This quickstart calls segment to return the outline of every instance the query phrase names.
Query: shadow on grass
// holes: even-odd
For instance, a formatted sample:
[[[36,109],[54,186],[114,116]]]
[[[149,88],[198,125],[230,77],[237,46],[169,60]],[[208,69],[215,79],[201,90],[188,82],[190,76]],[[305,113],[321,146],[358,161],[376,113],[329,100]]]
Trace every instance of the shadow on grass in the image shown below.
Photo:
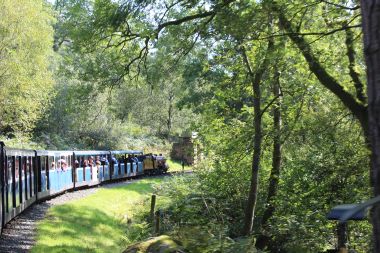
[[[138,199],[152,192],[152,187],[155,183],[159,183],[163,180],[158,178],[148,180],[144,179],[136,182],[118,187],[110,188],[105,187],[106,192],[100,192],[95,195],[90,196],[91,201],[81,200],[79,202],[51,207],[46,219],[38,225],[38,236],[36,246],[32,249],[31,253],[44,252],[66,252],[70,253],[83,252],[122,252],[134,239],[142,234],[144,229],[144,225],[140,224],[136,226],[126,224],[123,220],[122,213],[120,219],[111,213],[109,208],[107,212],[102,208],[109,207],[106,201],[113,201],[113,196],[116,199],[121,198],[134,197]]]
[[[38,252],[61,253],[70,253],[74,252],[77,253],[77,252],[85,253],[100,252],[95,249],[91,249],[83,247],[77,246],[72,246],[68,247],[67,245],[53,246],[49,246],[41,244],[40,243],[39,251],[32,250],[32,252]]]
[[[52,209],[47,218],[39,227],[37,244],[32,250],[32,252],[117,252],[127,244],[126,239],[123,235],[125,235],[126,225],[116,218],[112,217],[98,209],[94,208],[86,208],[69,205],[56,206]]]

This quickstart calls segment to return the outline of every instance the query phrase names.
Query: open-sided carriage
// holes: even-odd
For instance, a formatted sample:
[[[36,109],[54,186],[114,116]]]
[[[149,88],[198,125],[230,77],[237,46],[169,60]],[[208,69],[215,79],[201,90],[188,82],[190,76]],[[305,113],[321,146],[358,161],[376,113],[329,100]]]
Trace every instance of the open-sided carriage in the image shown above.
[[[126,150],[120,150],[118,151],[110,151],[111,155],[111,160],[113,167],[113,178],[119,178],[132,177],[144,174],[143,168],[144,158],[142,151]]]
[[[30,150],[4,148],[4,144],[1,142],[1,160],[0,164],[1,168],[0,178],[1,194],[1,221],[2,225],[1,227],[20,213],[30,205],[36,201],[36,195],[37,193],[36,188],[37,176],[35,172],[35,152]]]
[[[1,205],[0,212],[1,223],[0,230],[0,234],[5,224],[15,217],[29,206],[37,201],[45,199],[69,190],[74,190],[78,188],[98,185],[104,182],[109,182],[139,176],[144,174],[144,156],[142,151],[127,150],[111,151],[65,151],[12,149],[4,146],[4,143],[0,142],[0,201]]]

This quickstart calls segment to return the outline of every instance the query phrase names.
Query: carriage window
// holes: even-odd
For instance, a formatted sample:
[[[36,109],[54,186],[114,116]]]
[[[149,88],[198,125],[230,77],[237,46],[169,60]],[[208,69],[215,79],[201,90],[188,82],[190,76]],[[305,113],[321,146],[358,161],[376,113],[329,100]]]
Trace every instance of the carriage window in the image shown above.
[[[29,186],[29,193],[28,193],[31,198],[34,194],[34,181],[33,164],[33,159],[32,157],[28,157],[27,160],[27,173],[29,178],[28,182]]]
[[[66,156],[56,156],[56,158],[55,156],[56,160],[57,170],[59,171],[66,171],[68,167],[68,157]]]
[[[72,166],[72,156],[71,155],[67,157],[67,164],[68,168],[71,168]]]
[[[16,157],[15,160],[15,178],[18,183],[19,177],[19,157]]]
[[[28,185],[27,178],[28,180],[27,173],[27,157],[21,157],[20,161],[21,163],[21,172],[22,182],[21,180],[22,187],[22,191],[21,193],[22,197],[21,201],[25,201],[27,199]]]
[[[49,170],[55,170],[56,168],[56,164],[54,158],[54,157],[49,156],[48,158],[48,162]]]
[[[26,157],[21,157],[20,161],[21,163],[21,171],[22,169],[21,174],[22,172],[21,177],[23,178],[25,177],[26,167]]]
[[[11,184],[12,182],[12,157],[7,157],[7,167],[8,169],[7,174],[8,180],[8,184]]]
[[[14,185],[15,189],[15,195],[16,199],[15,206],[19,206],[20,202],[20,193],[22,193],[20,187],[20,180],[21,174],[20,167],[21,157],[15,157],[15,181]]]
[[[42,156],[40,157],[41,161],[41,176],[40,181],[41,187],[41,191],[46,191],[47,187],[46,180],[47,182],[47,176],[46,171],[49,165],[48,162],[48,160],[46,156]]]
[[[30,175],[31,171],[30,167],[31,169],[31,158],[30,157],[26,157],[26,173],[29,177]]]
[[[7,206],[6,211],[9,212],[13,205],[12,206],[13,201],[12,192],[12,157],[9,157],[8,155],[7,160],[7,179],[8,183],[7,188],[7,194],[6,198]]]
[[[43,156],[41,158],[41,171],[45,171],[46,169],[47,157]]]

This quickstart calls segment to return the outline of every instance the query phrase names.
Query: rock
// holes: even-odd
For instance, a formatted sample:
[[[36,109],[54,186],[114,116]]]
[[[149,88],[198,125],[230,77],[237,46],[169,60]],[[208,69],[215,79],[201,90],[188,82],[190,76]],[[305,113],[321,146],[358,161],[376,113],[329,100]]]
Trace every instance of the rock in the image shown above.
[[[146,241],[138,243],[135,244],[128,247],[123,253],[184,253],[184,252],[178,242],[175,241],[168,236],[167,235],[163,235],[158,237],[150,238]]]

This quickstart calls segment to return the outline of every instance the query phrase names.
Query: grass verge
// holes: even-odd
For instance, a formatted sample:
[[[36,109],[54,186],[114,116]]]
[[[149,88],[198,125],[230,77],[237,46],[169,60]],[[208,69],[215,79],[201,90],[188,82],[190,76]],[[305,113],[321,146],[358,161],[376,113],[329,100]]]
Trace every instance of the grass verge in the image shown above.
[[[102,188],[96,193],[85,198],[62,205],[55,206],[49,209],[46,219],[40,222],[37,227],[37,241],[31,252],[33,253],[52,252],[65,252],[69,253],[84,252],[122,252],[128,245],[149,235],[149,225],[141,220],[141,213],[149,211],[147,208],[154,185],[160,183],[165,179],[159,178],[149,178],[137,181],[130,184],[112,188]]]
[[[182,166],[181,161],[174,160],[168,159],[167,158],[167,163],[169,166],[169,170],[167,171],[171,172],[182,171]],[[187,170],[191,170],[192,168],[191,166],[185,165],[184,168],[185,172]]]

